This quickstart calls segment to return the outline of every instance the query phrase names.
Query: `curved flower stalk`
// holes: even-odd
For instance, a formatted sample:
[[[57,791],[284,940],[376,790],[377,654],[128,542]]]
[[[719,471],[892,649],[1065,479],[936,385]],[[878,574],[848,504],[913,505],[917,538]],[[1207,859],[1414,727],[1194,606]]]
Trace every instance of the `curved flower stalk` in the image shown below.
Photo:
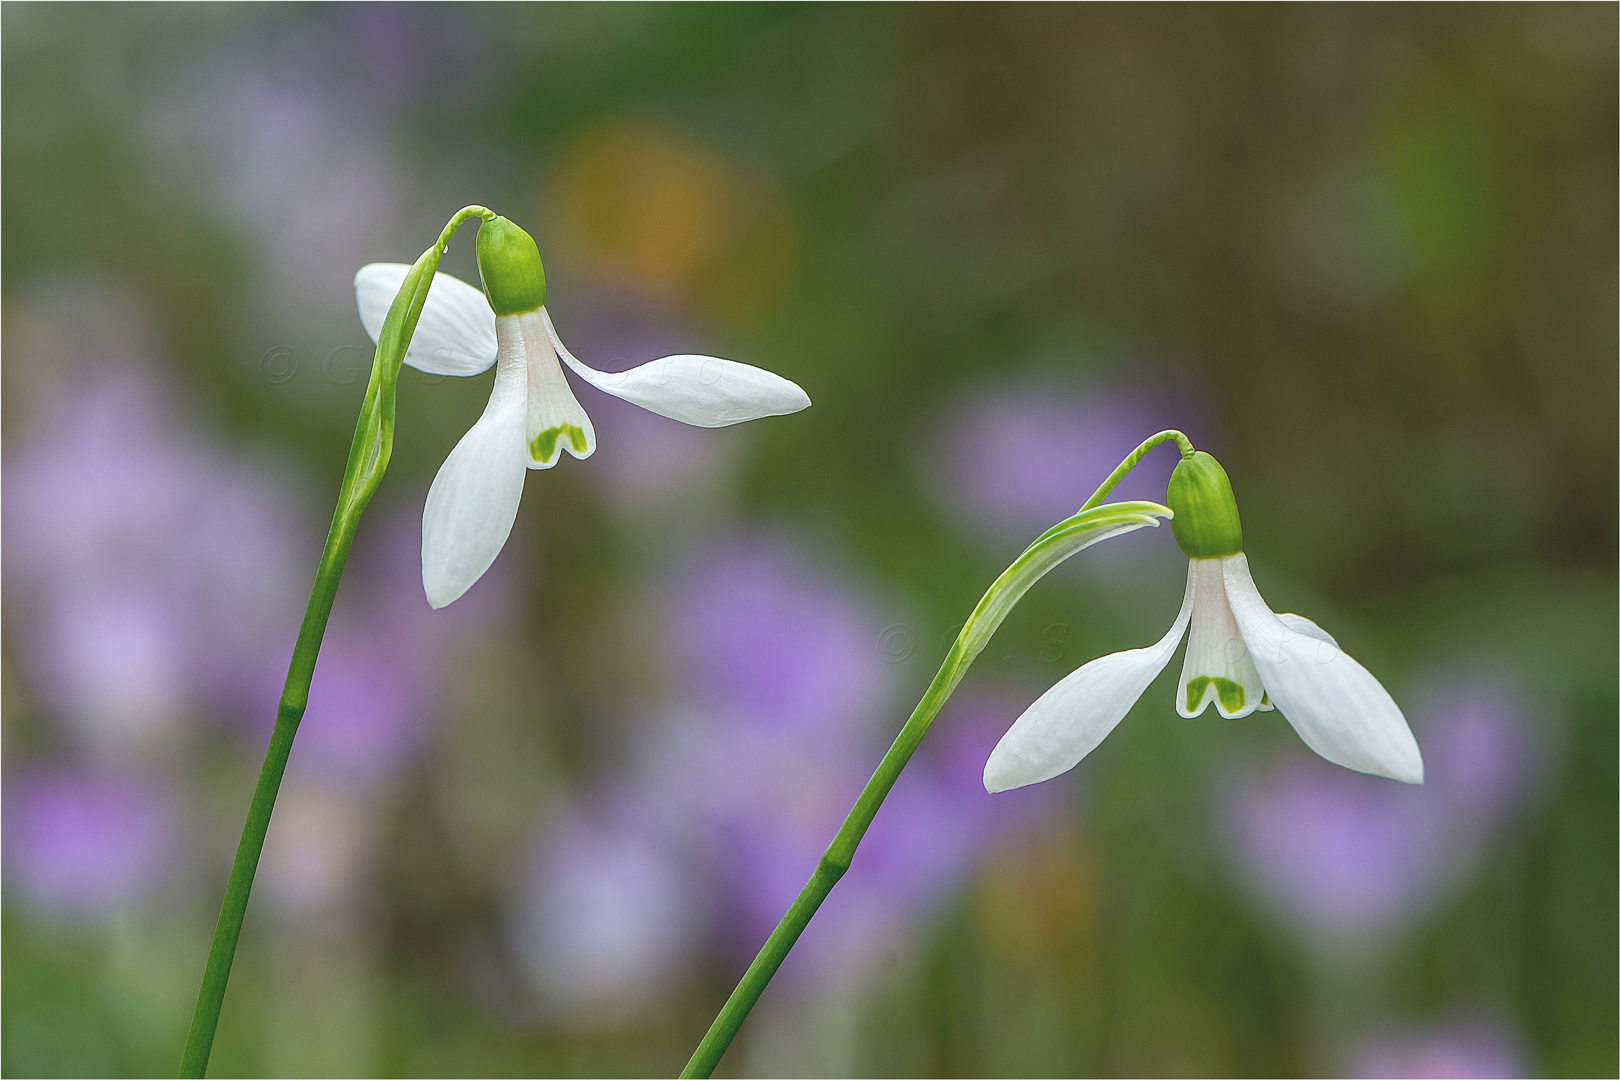
[[[448,456],[429,490],[423,517],[423,583],[428,602],[437,609],[454,601],[484,574],[504,546],[515,519],[527,471],[553,468],[565,451],[579,460],[589,457],[597,447],[594,427],[569,386],[562,364],[597,389],[678,421],[700,427],[720,427],[805,409],[811,402],[799,385],[763,369],[715,357],[687,354],[667,356],[620,373],[603,372],[581,363],[563,344],[544,305],[544,274],[536,245],[527,233],[502,217],[481,227],[477,244],[483,292],[445,273],[434,275],[418,329],[404,362],[429,374],[473,376],[496,366],[495,383],[484,413]],[[361,320],[374,340],[382,333],[386,308],[409,269],[401,264],[373,263],[356,273],[355,286]]]
[[[1017,720],[992,753],[983,776],[987,791],[998,792],[1050,779],[1073,767],[1111,732],[1169,661],[1184,634],[1188,639],[1175,708],[1190,719],[1212,706],[1229,720],[1278,707],[1306,744],[1327,760],[1352,769],[1418,785],[1423,780],[1423,758],[1400,709],[1382,685],[1312,621],[1296,614],[1273,614],[1254,585],[1242,547],[1240,523],[1227,475],[1211,455],[1195,451],[1184,458],[1171,478],[1167,501],[1178,513],[1171,527],[1189,560],[1185,597],[1171,629],[1153,646],[1107,655],[1084,665],[1048,690]]]
[[[324,631],[361,514],[379,485],[391,457],[397,376],[424,310],[437,266],[455,229],[472,216],[490,222],[496,215],[482,206],[468,206],[452,217],[433,246],[401,274],[379,321],[376,352],[333,517],[306,612],[297,637],[267,753],[255,789],[227,885],[179,1072],[180,1077],[202,1077],[205,1073],[246,908],[271,815],[296,732],[303,715]]]
[[[1192,630],[1181,682],[1181,714],[1193,717],[1213,702],[1224,717],[1273,707],[1267,693],[1314,750],[1337,763],[1415,783],[1422,780],[1422,758],[1399,710],[1378,682],[1307,619],[1270,613],[1254,588],[1241,547],[1241,530],[1229,483],[1219,465],[1176,430],[1153,435],[1124,460],[1075,515],[1042,534],[991,586],[964,626],[935,678],[866,786],[807,883],[764,945],[692,1056],[682,1077],[710,1077],[750,1010],[830,890],[848,869],[854,852],[888,792],[940,709],[1015,602],[1047,571],[1091,543],[1169,518],[1178,542],[1191,559],[1186,597],[1170,632],[1154,646],[1094,660],[1061,682],[1029,708],[996,747],[986,768],[985,785],[992,792],[1045,780],[1071,768],[1109,733],[1168,662],[1182,635]],[[1171,479],[1165,506],[1143,502],[1104,504],[1102,500],[1154,446],[1174,441],[1183,457]]]
[[[1100,541],[1172,518],[1171,509],[1151,502],[1125,502],[1102,505],[1103,498],[1150,448],[1173,437],[1186,441],[1179,433],[1163,432],[1146,442],[1124,461],[1079,512],[1041,535],[990,586],[960,631],[934,679],[874,772],[808,881],[759,952],[689,1061],[682,1077],[709,1077],[757,1000],[831,889],[848,869],[855,851],[891,788],[946,701],[1017,601],[1043,576],[1072,555]]]

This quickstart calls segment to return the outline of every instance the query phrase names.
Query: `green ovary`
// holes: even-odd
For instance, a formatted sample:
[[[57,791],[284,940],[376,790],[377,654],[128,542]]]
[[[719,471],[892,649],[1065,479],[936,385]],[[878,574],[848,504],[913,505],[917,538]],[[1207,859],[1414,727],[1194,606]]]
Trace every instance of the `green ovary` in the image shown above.
[[[1186,712],[1193,712],[1204,698],[1206,690],[1210,685],[1214,685],[1222,709],[1228,713],[1237,713],[1243,708],[1246,698],[1243,686],[1223,677],[1200,676],[1189,681],[1186,690]]]
[[[550,461],[556,453],[558,439],[566,435],[569,443],[576,453],[583,454],[588,446],[583,430],[578,426],[571,424],[563,424],[540,432],[531,443],[531,455],[534,461],[543,462]]]

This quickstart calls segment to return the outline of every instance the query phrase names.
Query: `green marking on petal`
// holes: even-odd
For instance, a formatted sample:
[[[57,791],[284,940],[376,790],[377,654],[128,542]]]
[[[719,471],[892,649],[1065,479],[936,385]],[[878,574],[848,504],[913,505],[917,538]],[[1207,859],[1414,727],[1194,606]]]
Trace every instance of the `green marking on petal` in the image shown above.
[[[569,443],[575,452],[582,454],[586,451],[587,441],[584,432],[579,426],[566,423],[541,432],[531,443],[530,449],[533,460],[540,462],[550,461],[557,454],[557,445],[559,438],[566,435]]]
[[[1186,712],[1191,713],[1198,711],[1209,687],[1213,685],[1223,710],[1229,713],[1240,712],[1247,698],[1242,685],[1222,677],[1199,676],[1189,681],[1186,688]]]
[[[1189,713],[1195,712],[1205,696],[1205,692],[1211,681],[1209,676],[1200,676],[1189,681],[1186,688],[1186,704],[1185,711]]]
[[[1213,680],[1215,684],[1220,703],[1226,712],[1233,713],[1241,711],[1244,705],[1246,698],[1243,686],[1225,678],[1218,677]]]

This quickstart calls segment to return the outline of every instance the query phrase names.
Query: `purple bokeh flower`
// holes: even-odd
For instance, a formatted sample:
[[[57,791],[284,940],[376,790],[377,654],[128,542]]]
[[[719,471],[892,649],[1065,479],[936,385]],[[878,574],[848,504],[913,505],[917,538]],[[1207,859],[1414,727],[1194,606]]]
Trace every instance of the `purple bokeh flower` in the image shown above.
[[[425,722],[432,710],[432,672],[412,663],[411,656],[395,648],[375,627],[348,621],[329,629],[311,684],[308,706],[299,728],[299,760],[302,768],[336,779],[370,781],[392,773],[413,757],[424,741]]]
[[[1537,713],[1510,682],[1482,672],[1466,672],[1434,681],[1413,709],[1413,729],[1424,749],[1428,779],[1418,788],[1338,769],[1313,757],[1291,756],[1267,772],[1232,783],[1226,793],[1225,816],[1239,867],[1258,898],[1314,940],[1338,946],[1378,940],[1423,916],[1451,894],[1471,874],[1497,830],[1521,806],[1544,761],[1546,738]]]
[[[669,987],[669,969],[709,931],[740,964],[756,951],[805,883],[903,719],[891,710],[897,669],[884,661],[879,618],[855,585],[813,562],[799,546],[780,536],[743,534],[715,543],[674,572],[661,620],[682,702],[659,713],[619,782],[636,797],[601,798],[547,829],[533,868],[514,899],[518,947],[550,1012],[576,1020],[619,1016]],[[949,703],[884,803],[846,873],[787,960],[777,981],[780,988],[814,989],[857,977],[912,935],[931,910],[1011,831],[1034,826],[1061,806],[1058,789],[1034,789],[996,798],[984,792],[982,758],[1028,701],[988,687],[969,687]]]
[[[926,480],[950,511],[975,530],[999,537],[1030,538],[1076,511],[1128,453],[1149,436],[1167,428],[1178,428],[1199,442],[1203,413],[1193,392],[1122,384],[1085,386],[1062,380],[1028,376],[969,387],[943,412],[923,465]],[[1114,490],[1112,500],[1144,499],[1161,502],[1176,456],[1164,450],[1151,454]]]
[[[672,642],[680,674],[694,703],[741,718],[752,725],[808,732],[837,744],[864,740],[866,723],[887,703],[892,673],[877,645],[881,624],[852,589],[809,563],[788,542],[768,537],[722,541],[682,575],[669,608],[667,639]]]
[[[127,749],[132,742],[176,728],[181,720],[208,707],[229,706],[251,679],[264,650],[296,629],[299,594],[295,565],[313,544],[299,543],[294,534],[304,523],[301,501],[285,477],[184,432],[176,423],[162,382],[135,367],[115,366],[68,376],[6,458],[5,587],[14,612],[42,630],[15,639],[38,694],[90,748]]]
[[[1512,1078],[1530,1075],[1519,1038],[1506,1024],[1479,1018],[1463,1018],[1429,1030],[1393,1029],[1374,1034],[1355,1053],[1348,1075],[1372,1078],[1479,1078]]]
[[[12,781],[7,792],[4,826],[7,884],[41,910],[51,914],[85,916],[113,913],[149,896],[161,885],[175,855],[176,839],[172,809],[165,793],[136,779],[80,769],[44,770]]]
[[[572,1021],[620,1020],[659,998],[696,947],[701,929],[700,883],[670,845],[656,815],[624,803],[606,810],[570,812],[548,823],[532,859],[513,924],[514,945],[548,1014]]]
[[[421,531],[419,512],[408,503],[403,511],[374,510],[348,564],[341,598],[326,631],[298,735],[299,747],[290,767],[293,773],[327,782],[371,784],[394,777],[418,757],[431,738],[442,682],[459,648],[468,647],[513,615],[517,569],[510,560],[499,562],[454,610],[433,611],[421,595],[419,554]],[[247,726],[255,742],[269,738],[293,643],[290,633],[259,658],[260,680]]]
[[[793,545],[779,538],[738,537],[716,546],[680,576],[668,617],[669,633],[692,707],[668,715],[645,752],[644,786],[684,824],[684,836],[718,879],[715,923],[740,958],[757,949],[806,880],[879,760],[900,715],[875,723],[892,695],[895,668],[884,663],[876,616],[851,585],[809,562]],[[783,968],[784,983],[825,982],[861,969],[888,944],[902,939],[936,900],[954,887],[998,836],[1055,806],[1052,792],[1034,791],[1000,802],[985,793],[980,776],[983,754],[1027,702],[967,689],[944,712],[884,803],[847,872]]]
[[[156,164],[169,170],[169,179],[248,234],[256,242],[254,296],[266,311],[310,321],[312,312],[338,316],[352,301],[350,282],[355,269],[392,247],[390,233],[402,205],[431,199],[420,187],[461,188],[465,179],[454,164],[425,173],[404,163],[390,136],[402,120],[435,108],[465,108],[496,85],[503,50],[485,32],[481,18],[414,5],[335,5],[325,17],[288,24],[277,19],[252,21],[185,62],[164,71],[140,105],[137,129]],[[419,251],[425,239],[400,237],[409,252]],[[463,157],[446,146],[446,163]]]
[[[250,458],[186,430],[172,386],[137,364],[111,364],[92,350],[63,365],[53,394],[31,417],[5,459],[5,592],[11,615],[38,630],[12,637],[33,691],[88,752],[114,758],[203,716],[238,721],[257,752],[269,733],[319,548],[319,526],[288,471],[261,453]],[[372,781],[399,770],[424,743],[443,665],[457,646],[510,616],[514,569],[500,566],[460,610],[435,617],[420,596],[420,512],[374,509],[361,533],[314,678],[294,770],[309,768],[335,779]],[[108,340],[135,333],[89,290],[85,319]],[[43,325],[59,326],[65,317],[47,297],[37,304]]]

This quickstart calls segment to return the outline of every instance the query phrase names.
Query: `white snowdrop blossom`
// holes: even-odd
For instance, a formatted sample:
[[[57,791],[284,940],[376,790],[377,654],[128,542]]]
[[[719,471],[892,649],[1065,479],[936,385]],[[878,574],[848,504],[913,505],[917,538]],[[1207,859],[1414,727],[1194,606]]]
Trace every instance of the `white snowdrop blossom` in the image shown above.
[[[757,367],[713,357],[686,354],[663,357],[623,372],[601,372],[580,362],[564,346],[544,305],[544,273],[532,238],[502,217],[481,225],[477,243],[483,291],[442,272],[435,274],[403,362],[429,374],[474,376],[496,366],[495,382],[486,410],[445,460],[430,488],[423,515],[423,585],[429,603],[437,609],[454,601],[485,573],[504,545],[514,523],[527,470],[552,468],[565,450],[579,460],[591,456],[596,446],[595,430],[564,376],[563,363],[592,387],[694,427],[720,427],[806,409],[811,401],[797,384]],[[410,267],[373,262],[356,273],[355,286],[361,322],[374,341]]]
[[[1170,660],[1184,634],[1188,639],[1175,707],[1182,717],[1197,717],[1213,704],[1221,717],[1236,718],[1277,707],[1311,749],[1335,764],[1413,784],[1423,782],[1423,759],[1400,708],[1380,683],[1313,622],[1296,614],[1274,614],[1257,591],[1242,549],[1240,524],[1228,477],[1212,456],[1198,451],[1183,458],[1170,482],[1166,503],[1174,512],[1172,530],[1190,560],[1184,601],[1168,633],[1152,646],[1108,655],[1089,662],[1053,686],[1022,714],[992,752],[983,774],[987,791],[996,792],[1044,781],[1071,769],[1114,729]]]

